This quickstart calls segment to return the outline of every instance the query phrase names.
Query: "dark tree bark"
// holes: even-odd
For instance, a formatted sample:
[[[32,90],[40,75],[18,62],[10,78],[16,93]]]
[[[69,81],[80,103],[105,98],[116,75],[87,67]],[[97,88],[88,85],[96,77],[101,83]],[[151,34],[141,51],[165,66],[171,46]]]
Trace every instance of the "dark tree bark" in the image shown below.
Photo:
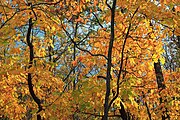
[[[145,102],[146,109],[148,114],[149,120],[152,120],[151,115],[147,102]]]
[[[180,47],[180,36],[177,36],[177,45],[179,49]]]
[[[158,85],[158,89],[163,90],[161,89],[165,89],[164,79],[161,67],[159,59],[157,63],[154,63],[154,67],[156,76],[156,80]]]
[[[144,103],[146,108],[149,119],[150,120],[152,120],[151,114],[147,103],[146,100]],[[143,96],[144,99],[145,97],[145,96],[144,92],[142,92]]]
[[[102,119],[104,120],[108,120],[109,103],[110,89],[111,72],[112,56],[112,51],[114,39],[114,27],[115,19],[114,21],[115,16],[116,0],[113,0],[113,3],[111,8],[110,6],[107,2],[107,0],[106,1],[106,3],[109,8],[111,11],[111,35],[109,43],[108,52],[107,68],[106,77],[106,92],[105,96],[104,111],[104,115]]]
[[[158,86],[160,96],[161,96],[161,91],[166,88],[166,87],[164,83],[164,79],[161,67],[160,62],[160,61],[159,59],[157,63],[154,63],[154,67],[156,76],[156,79]],[[162,116],[162,120],[165,120],[166,118],[170,119],[170,117],[167,112],[168,112],[167,108],[164,108],[167,110],[162,112],[164,113]],[[165,98],[164,101],[162,97],[160,97],[160,103],[161,105],[162,103],[167,101]]]
[[[32,40],[30,40],[31,33],[33,25],[32,20],[32,18],[30,18],[29,21],[29,25],[27,34],[26,39],[30,52],[28,53],[30,53],[29,56],[29,64],[28,69],[30,69],[32,67],[33,63],[34,55],[34,51],[33,47]],[[28,82],[28,86],[30,94],[31,95],[33,99],[36,103],[38,106],[38,111],[37,113],[39,113],[42,109],[41,103],[40,99],[36,96],[33,89],[32,78],[32,74],[30,73],[28,73],[28,77],[27,78]],[[41,116],[38,114],[37,116],[37,120],[41,120]]]
[[[73,43],[73,59],[75,62],[76,58],[76,43]],[[77,36],[78,23],[76,23],[74,33],[74,38],[78,37]],[[73,81],[73,90],[76,90],[76,76]],[[73,71],[73,74],[75,74],[76,70],[75,68]]]
[[[121,101],[120,103],[121,109],[119,111],[121,115],[121,118],[124,120],[128,120],[128,116],[126,112],[123,104],[122,103]]]

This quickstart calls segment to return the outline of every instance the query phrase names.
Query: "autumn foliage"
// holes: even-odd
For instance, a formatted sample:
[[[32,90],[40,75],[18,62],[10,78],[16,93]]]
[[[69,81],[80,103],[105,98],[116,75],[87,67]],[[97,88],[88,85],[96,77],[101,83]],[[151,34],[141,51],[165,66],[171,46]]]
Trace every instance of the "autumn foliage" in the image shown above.
[[[20,119],[73,120],[90,120],[94,119],[113,120],[119,119],[128,120],[180,120],[180,76],[179,72],[180,68],[179,60],[180,54],[180,8],[178,0],[80,0],[0,0],[0,7],[0,93],[0,119],[12,119],[16,120]]]

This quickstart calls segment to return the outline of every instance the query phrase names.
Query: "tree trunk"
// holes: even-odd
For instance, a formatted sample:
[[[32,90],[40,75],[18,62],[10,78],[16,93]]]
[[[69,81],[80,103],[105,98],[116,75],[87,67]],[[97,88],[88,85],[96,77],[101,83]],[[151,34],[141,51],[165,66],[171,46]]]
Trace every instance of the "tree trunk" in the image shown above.
[[[158,85],[158,89],[163,90],[161,89],[165,89],[164,79],[161,67],[159,59],[157,63],[154,63],[154,67],[156,76],[157,83]]]
[[[165,84],[164,83],[164,79],[161,67],[160,62],[160,61],[159,59],[157,63],[154,63],[154,66],[156,77],[157,82],[159,91],[160,99],[160,105],[168,100],[165,99],[163,100],[162,96],[161,98],[161,91],[166,88]],[[170,117],[167,112],[168,112],[167,107],[166,109],[165,107],[166,111],[163,111],[162,120],[165,120],[166,118],[170,119]],[[161,109],[163,109],[162,107]]]
[[[30,52],[29,53],[29,64],[28,69],[30,69],[32,67],[33,63],[34,55],[34,51],[33,47],[32,40],[30,40],[30,37],[33,24],[32,22],[32,18],[30,18],[29,21],[29,25],[27,34],[26,39]],[[38,110],[37,114],[38,113],[42,110],[41,102],[40,99],[36,96],[33,89],[32,78],[32,73],[28,73],[28,77],[27,78],[29,91],[31,96],[38,106]],[[37,120],[41,120],[41,116],[38,114],[37,116]]]
[[[112,51],[114,39],[114,27],[115,19],[114,21],[115,16],[116,0],[113,0],[113,3],[111,8],[110,6],[107,2],[107,0],[106,1],[106,3],[109,8],[111,11],[111,35],[109,43],[108,52],[107,68],[106,77],[106,92],[105,96],[104,111],[104,115],[102,119],[104,120],[108,120],[109,103],[110,89],[111,72],[112,56]]]

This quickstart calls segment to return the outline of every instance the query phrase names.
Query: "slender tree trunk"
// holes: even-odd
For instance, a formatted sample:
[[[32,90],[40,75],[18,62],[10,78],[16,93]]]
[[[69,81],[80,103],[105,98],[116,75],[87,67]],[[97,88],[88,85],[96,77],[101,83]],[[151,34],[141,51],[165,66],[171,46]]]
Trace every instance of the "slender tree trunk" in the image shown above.
[[[162,90],[166,88],[165,84],[164,83],[164,79],[161,67],[160,62],[160,61],[159,59],[157,63],[154,63],[154,66],[156,77],[157,82],[160,96],[161,96],[161,92]],[[167,112],[168,111],[166,107],[165,109],[167,110],[165,111],[163,111],[162,120],[166,120],[164,119],[168,118],[170,119],[170,117]],[[164,99],[161,97],[160,98],[160,104],[163,104],[161,103],[166,102],[166,99]],[[165,112],[166,115],[164,115]]]
[[[73,59],[75,62],[76,58],[76,47],[74,42],[73,51]],[[76,77],[72,78],[74,79],[73,82],[73,90],[77,89],[76,88]],[[75,71],[76,71],[74,68],[73,73],[75,76]]]
[[[108,120],[109,103],[110,89],[111,72],[112,52],[113,45],[114,39],[114,25],[115,21],[114,20],[115,16],[116,0],[113,0],[113,4],[111,8],[110,6],[107,2],[106,0],[106,3],[110,9],[111,11],[111,35],[109,43],[108,52],[108,58],[107,65],[106,80],[106,92],[105,96],[104,111],[104,115],[102,119],[104,120]]]
[[[32,67],[33,63],[34,55],[34,51],[33,47],[32,40],[30,40],[30,37],[33,24],[32,22],[32,18],[30,18],[29,21],[29,25],[27,34],[26,39],[30,52],[28,53],[30,53],[29,56],[29,64],[28,69],[30,69]],[[41,103],[40,99],[36,96],[33,89],[32,78],[32,73],[28,73],[28,77],[27,78],[28,82],[28,86],[30,94],[31,95],[33,99],[36,103],[38,106],[38,111],[37,113],[39,113],[42,109]],[[37,120],[41,120],[41,116],[38,114],[37,116]]]
[[[73,48],[73,59],[75,62],[76,58],[76,43],[72,44],[74,45]],[[77,36],[78,23],[76,23],[75,28],[74,34],[74,38],[78,37]],[[74,77],[73,84],[73,90],[76,90],[76,84],[77,80],[76,82],[76,77]],[[75,76],[76,69],[75,70],[74,68],[73,73]]]
[[[145,102],[146,109],[148,114],[149,120],[152,120],[151,115],[147,102]]]
[[[129,120],[128,117],[127,112],[126,112],[123,104],[122,103],[121,101],[120,103],[121,109],[119,111],[121,115],[122,120]]]
[[[180,36],[177,36],[177,45],[179,49],[180,47]]]
[[[157,83],[158,85],[158,89],[162,90],[165,89],[164,79],[161,67],[160,63],[159,59],[157,63],[154,63],[154,67],[156,76]]]

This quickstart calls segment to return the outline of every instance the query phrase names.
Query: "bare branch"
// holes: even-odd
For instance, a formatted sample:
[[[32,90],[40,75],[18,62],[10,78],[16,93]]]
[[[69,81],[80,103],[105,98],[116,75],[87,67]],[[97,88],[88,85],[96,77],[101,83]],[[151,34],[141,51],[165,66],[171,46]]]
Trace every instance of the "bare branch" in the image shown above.
[[[75,44],[76,48],[78,48],[80,50],[88,53],[92,56],[99,56],[104,57],[107,61],[107,57],[105,55],[101,54],[94,54],[87,50],[79,47],[76,42],[75,42],[73,38],[71,38],[70,34],[68,32],[63,26],[62,24],[62,27],[65,32],[72,42],[73,43]]]
[[[129,24],[129,25],[125,38],[123,45],[123,47],[121,53],[121,59],[120,68],[118,76],[116,86],[117,84],[116,94],[110,102],[109,104],[109,108],[110,108],[115,99],[118,97],[119,93],[120,83],[119,85],[120,81],[120,77],[123,70],[123,65],[124,59],[123,61],[124,57],[124,52],[127,39],[129,37],[129,33],[131,28],[131,22],[134,16],[137,12],[139,8],[140,7],[138,7],[133,14],[132,18],[131,16],[131,20]]]

